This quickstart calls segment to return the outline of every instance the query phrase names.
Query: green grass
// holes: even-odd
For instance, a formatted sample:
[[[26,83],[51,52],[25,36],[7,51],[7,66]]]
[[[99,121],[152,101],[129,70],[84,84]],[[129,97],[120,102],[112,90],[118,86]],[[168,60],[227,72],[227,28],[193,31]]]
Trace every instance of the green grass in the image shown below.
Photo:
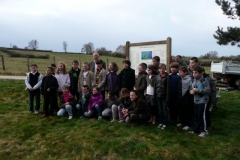
[[[189,134],[174,126],[170,126],[164,131],[157,128],[156,125],[140,126],[136,124],[117,123],[112,123],[107,120],[98,121],[95,119],[81,119],[75,116],[71,121],[66,117],[54,117],[53,121],[48,118],[41,119],[40,115],[36,115],[28,113],[28,102],[27,93],[25,90],[24,81],[10,80],[0,80],[0,86],[1,90],[0,95],[0,159],[33,159],[37,160],[48,159],[114,159],[204,159],[239,159],[240,155],[240,110],[239,106],[240,100],[240,91],[228,92],[222,92],[217,104],[218,108],[212,112],[212,130],[209,136],[204,138],[200,138],[196,135]]]

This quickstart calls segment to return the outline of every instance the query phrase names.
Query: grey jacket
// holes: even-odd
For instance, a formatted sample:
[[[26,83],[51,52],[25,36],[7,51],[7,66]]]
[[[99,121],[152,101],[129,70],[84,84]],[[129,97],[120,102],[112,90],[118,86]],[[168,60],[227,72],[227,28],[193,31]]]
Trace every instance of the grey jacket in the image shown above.
[[[200,78],[196,79],[194,79],[190,87],[192,88],[190,89],[197,88],[198,90],[198,92],[194,94],[194,103],[197,104],[204,103],[208,103],[210,92],[211,94],[210,86],[208,80],[206,79],[202,76]]]

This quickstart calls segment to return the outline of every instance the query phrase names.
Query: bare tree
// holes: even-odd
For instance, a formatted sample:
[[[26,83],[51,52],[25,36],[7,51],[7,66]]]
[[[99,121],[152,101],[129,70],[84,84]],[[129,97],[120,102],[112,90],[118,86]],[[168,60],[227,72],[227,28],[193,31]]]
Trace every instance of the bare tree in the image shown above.
[[[125,46],[125,45],[119,45],[116,49],[115,53],[116,52],[121,54],[125,54],[126,47]]]
[[[36,40],[33,40],[29,41],[28,45],[29,43],[28,47],[29,49],[36,50],[38,47],[38,41]]]
[[[94,44],[91,42],[87,43],[89,44],[84,44],[81,51],[82,53],[91,54],[94,52]]]
[[[199,56],[202,58],[209,59],[214,59],[218,58],[218,52],[216,51],[211,51],[207,53],[204,55]]]
[[[102,48],[97,48],[96,51],[97,53],[98,51],[99,55],[107,55],[108,53],[105,47],[100,47]]]
[[[67,42],[65,41],[63,41],[63,48],[66,54],[67,50]]]
[[[16,48],[14,49],[19,48],[15,45],[13,45],[12,48]]]

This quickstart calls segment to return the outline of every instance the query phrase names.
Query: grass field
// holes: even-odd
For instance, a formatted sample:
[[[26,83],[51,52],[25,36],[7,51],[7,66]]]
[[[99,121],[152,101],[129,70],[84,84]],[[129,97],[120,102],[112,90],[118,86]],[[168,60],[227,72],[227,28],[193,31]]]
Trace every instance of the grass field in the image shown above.
[[[4,160],[25,159],[31,159],[39,160],[48,159],[52,160],[81,159],[124,159],[157,159],[217,159],[239,159],[240,155],[240,110],[239,106],[240,100],[240,91],[222,92],[217,104],[218,108],[212,112],[212,129],[209,136],[200,139],[197,135],[192,135],[174,126],[168,126],[166,130],[161,130],[156,127],[157,125],[143,125],[120,123],[112,123],[108,120],[97,121],[96,119],[81,119],[75,116],[71,121],[66,117],[55,117],[51,121],[49,118],[41,119],[40,115],[36,115],[28,113],[28,102],[27,93],[25,90],[24,81],[20,80],[0,80],[0,86],[1,90],[0,95],[0,159]]]
[[[55,62],[56,64],[61,61],[65,63],[66,64],[68,69],[72,68],[71,67],[71,64],[74,59],[78,60],[82,63],[83,62],[88,62],[92,61],[92,55],[78,54],[61,53],[47,52],[39,52],[29,51],[25,53],[37,55],[44,55],[49,54],[51,58],[47,59],[44,59],[30,58],[29,63],[32,64],[36,63],[39,67],[39,71],[41,74],[45,74],[45,71],[46,67],[50,66],[50,64],[54,62],[53,56],[54,58],[55,56]],[[28,71],[27,60],[28,62],[27,58],[23,58],[9,57],[9,55],[5,53],[0,50],[0,55],[4,55],[5,62],[5,66],[6,70],[4,71],[0,60],[0,75],[25,75]],[[122,63],[123,59],[121,58],[114,57],[108,56],[101,56],[100,58],[106,62],[114,62],[118,63],[119,71],[123,68]],[[206,72],[210,74],[210,69],[209,67],[205,67]],[[23,51],[15,51],[22,54],[25,52]],[[137,70],[136,73],[137,75]]]

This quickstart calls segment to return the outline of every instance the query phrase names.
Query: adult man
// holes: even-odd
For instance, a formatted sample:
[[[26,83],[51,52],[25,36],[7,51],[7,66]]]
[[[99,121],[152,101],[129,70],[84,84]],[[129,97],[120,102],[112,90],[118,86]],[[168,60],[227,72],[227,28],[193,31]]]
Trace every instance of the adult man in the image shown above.
[[[181,56],[179,55],[176,56],[176,61],[178,62],[179,66],[182,66],[187,67],[187,64],[183,61]]]
[[[92,71],[94,74],[97,68],[97,64],[96,63],[99,59],[99,54],[96,52],[94,52],[93,55],[93,62],[92,60],[89,64],[90,69],[89,67],[90,71]],[[103,61],[102,68],[106,69],[106,63],[104,62]]]

